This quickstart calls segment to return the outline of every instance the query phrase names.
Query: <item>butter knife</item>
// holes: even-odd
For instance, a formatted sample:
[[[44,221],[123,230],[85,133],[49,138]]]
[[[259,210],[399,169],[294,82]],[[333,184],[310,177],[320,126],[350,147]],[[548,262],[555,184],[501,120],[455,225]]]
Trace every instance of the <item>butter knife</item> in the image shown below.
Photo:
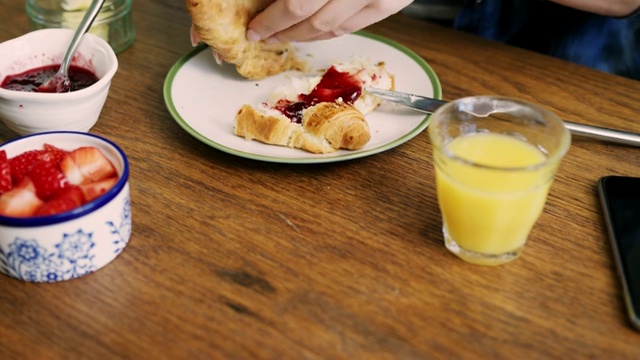
[[[569,129],[572,134],[588,138],[620,144],[640,147],[640,134],[631,132],[588,125],[576,123],[564,120],[565,126]],[[393,91],[370,87],[365,87],[364,90],[385,100],[403,105],[416,110],[427,113],[433,113],[441,106],[447,103],[446,101],[408,93]]]

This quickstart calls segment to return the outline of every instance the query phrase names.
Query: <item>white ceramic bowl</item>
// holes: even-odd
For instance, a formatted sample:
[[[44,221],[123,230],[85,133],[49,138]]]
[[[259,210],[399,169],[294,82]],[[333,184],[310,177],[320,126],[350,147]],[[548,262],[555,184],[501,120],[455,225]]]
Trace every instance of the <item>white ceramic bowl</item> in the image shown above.
[[[111,81],[118,67],[117,57],[109,44],[97,36],[87,33],[82,39],[72,63],[93,71],[98,78],[98,82],[84,89],[66,93],[50,93],[22,92],[0,88],[0,118],[8,128],[21,135],[58,130],[87,131],[97,122],[108,93]],[[60,64],[73,35],[74,31],[69,29],[44,29],[31,32],[17,38],[0,43],[0,84],[6,76],[22,73],[28,70],[50,65]]]
[[[125,153],[113,142],[95,135],[79,132],[50,132],[24,136],[0,145],[0,149],[5,149],[9,158],[28,150],[39,149],[46,143],[68,150],[72,150],[81,146],[96,146],[112,161],[119,175],[119,179],[113,187],[100,197],[80,207],[68,212],[44,217],[20,218],[0,216],[0,271],[12,277],[31,282],[57,282],[79,277],[93,272],[105,266],[113,260],[123,251],[129,240],[131,232],[131,209],[128,177],[129,167]]]

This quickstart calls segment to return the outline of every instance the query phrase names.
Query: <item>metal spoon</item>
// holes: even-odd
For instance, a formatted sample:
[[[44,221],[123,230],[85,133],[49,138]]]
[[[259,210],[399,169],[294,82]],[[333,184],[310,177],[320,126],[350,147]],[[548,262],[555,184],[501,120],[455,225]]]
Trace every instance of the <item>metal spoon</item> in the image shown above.
[[[72,39],[58,71],[54,76],[42,84],[38,88],[38,92],[54,92],[58,93],[69,92],[71,89],[71,82],[68,74],[68,70],[74,55],[81,41],[84,34],[88,31],[103,5],[106,0],[92,0],[77,28]]]

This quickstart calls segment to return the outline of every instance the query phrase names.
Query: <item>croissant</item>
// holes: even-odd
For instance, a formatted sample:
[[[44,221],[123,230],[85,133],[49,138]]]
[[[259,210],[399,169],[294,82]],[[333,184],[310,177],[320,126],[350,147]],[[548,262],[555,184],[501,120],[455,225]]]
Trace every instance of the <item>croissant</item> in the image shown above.
[[[297,57],[294,46],[289,43],[282,43],[268,44],[263,41],[251,42],[246,39],[246,29],[249,21],[275,0],[186,0],[186,6],[191,17],[195,30],[203,42],[211,46],[215,55],[220,57],[223,61],[234,64],[239,74],[247,79],[258,80],[289,70],[305,70],[305,64]]]
[[[314,153],[330,153],[341,149],[356,150],[362,148],[370,139],[370,130],[363,114],[351,104],[336,102],[322,102],[302,110],[302,123],[294,122],[280,112],[263,107],[258,109],[248,105],[243,105],[236,115],[235,135],[242,136],[247,140],[257,140],[265,143],[302,149]]]
[[[321,76],[291,76],[288,81],[273,90],[268,101],[262,102],[259,106],[243,105],[236,115],[234,133],[248,140],[256,140],[269,144],[298,148],[314,153],[331,153],[339,149],[358,150],[365,146],[371,138],[369,127],[364,116],[376,109],[382,100],[364,90],[368,86],[389,89],[394,89],[394,77],[385,68],[384,61],[373,64],[366,58],[354,55],[349,61],[333,63]]]

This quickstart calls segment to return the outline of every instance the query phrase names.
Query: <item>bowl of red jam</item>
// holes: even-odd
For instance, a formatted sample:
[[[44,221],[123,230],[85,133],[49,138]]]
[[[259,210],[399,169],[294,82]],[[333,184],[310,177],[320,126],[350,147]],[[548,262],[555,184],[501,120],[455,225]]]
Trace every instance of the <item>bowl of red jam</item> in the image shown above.
[[[19,135],[59,130],[88,132],[97,122],[109,92],[111,81],[118,68],[118,62],[115,53],[109,44],[101,38],[89,33],[85,34],[71,63],[69,70],[71,85],[70,91],[59,92],[54,88],[43,86],[57,71],[75,31],[68,29],[44,29],[31,32],[17,38],[0,43],[0,120],[10,129]]]
[[[101,136],[82,132],[56,131],[23,136],[0,145],[0,273],[21,280],[31,282],[60,282],[88,275],[104,267],[118,257],[128,245],[132,230],[132,222],[129,183],[129,166],[126,154],[117,144]]]

